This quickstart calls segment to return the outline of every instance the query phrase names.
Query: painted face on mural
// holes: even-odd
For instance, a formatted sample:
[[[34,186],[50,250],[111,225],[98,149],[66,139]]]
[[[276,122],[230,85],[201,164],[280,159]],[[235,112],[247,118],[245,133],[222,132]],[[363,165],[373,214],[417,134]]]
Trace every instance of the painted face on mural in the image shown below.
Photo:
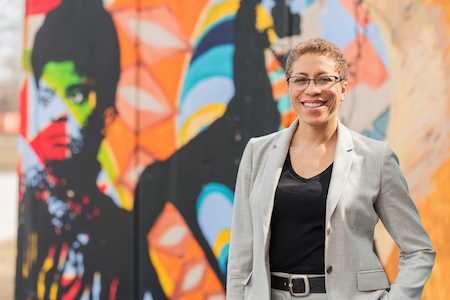
[[[40,155],[44,163],[53,160],[63,160],[68,159],[79,152],[83,145],[81,130],[87,125],[87,119],[92,112],[96,105],[96,94],[93,88],[93,81],[77,73],[75,65],[72,61],[66,61],[58,62],[50,61],[44,66],[41,78],[39,80],[37,95],[36,115],[38,116],[39,144],[41,151],[37,151]]]

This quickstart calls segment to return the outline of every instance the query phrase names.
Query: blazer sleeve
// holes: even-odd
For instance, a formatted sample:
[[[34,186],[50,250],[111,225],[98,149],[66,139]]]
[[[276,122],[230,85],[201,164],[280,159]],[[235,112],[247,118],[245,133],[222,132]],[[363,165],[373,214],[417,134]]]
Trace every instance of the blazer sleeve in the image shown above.
[[[397,156],[392,150],[387,141],[383,148],[383,153],[381,187],[379,195],[374,205],[385,227],[400,249],[399,262],[399,273],[386,298],[398,300],[403,299],[420,299],[422,292],[424,286],[430,276],[436,254],[433,248],[429,237],[421,222],[418,211],[410,196],[405,178],[400,169]]]
[[[228,300],[244,299],[245,286],[245,282],[248,281],[251,275],[253,259],[253,236],[252,215],[249,200],[251,188],[252,160],[252,140],[250,140],[247,145],[242,156],[238,172],[235,191],[229,251],[228,263],[226,295]]]

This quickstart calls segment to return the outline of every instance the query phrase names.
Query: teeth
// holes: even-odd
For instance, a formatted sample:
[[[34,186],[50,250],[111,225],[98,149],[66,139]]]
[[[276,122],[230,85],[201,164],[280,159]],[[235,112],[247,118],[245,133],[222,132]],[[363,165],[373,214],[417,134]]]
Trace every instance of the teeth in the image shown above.
[[[310,103],[304,102],[306,103],[302,103],[307,107],[313,107],[311,108],[319,107],[325,104],[322,102],[314,103]]]

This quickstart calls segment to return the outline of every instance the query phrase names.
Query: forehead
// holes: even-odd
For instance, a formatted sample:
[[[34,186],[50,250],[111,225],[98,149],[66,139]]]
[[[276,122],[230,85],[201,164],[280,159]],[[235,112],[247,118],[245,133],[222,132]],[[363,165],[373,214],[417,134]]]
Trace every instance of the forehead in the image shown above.
[[[301,55],[298,59],[293,62],[292,67],[292,75],[311,75],[330,74],[332,75],[336,73],[336,64],[334,60],[326,56],[319,53],[308,53]]]
[[[78,84],[81,82],[81,78],[78,74],[76,70],[74,61],[66,61],[58,62],[52,61],[48,62],[43,68],[42,73],[42,77],[48,84],[56,89],[65,89],[72,85]]]

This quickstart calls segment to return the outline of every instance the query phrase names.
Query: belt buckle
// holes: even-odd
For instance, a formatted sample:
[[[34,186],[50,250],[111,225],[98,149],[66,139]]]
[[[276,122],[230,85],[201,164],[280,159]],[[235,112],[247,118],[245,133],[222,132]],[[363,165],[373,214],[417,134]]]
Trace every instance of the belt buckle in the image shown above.
[[[292,296],[302,297],[307,296],[310,294],[310,286],[308,278],[306,275],[290,275],[288,281],[289,291]],[[293,279],[303,279],[305,287],[305,292],[303,293],[295,293],[293,290]]]

